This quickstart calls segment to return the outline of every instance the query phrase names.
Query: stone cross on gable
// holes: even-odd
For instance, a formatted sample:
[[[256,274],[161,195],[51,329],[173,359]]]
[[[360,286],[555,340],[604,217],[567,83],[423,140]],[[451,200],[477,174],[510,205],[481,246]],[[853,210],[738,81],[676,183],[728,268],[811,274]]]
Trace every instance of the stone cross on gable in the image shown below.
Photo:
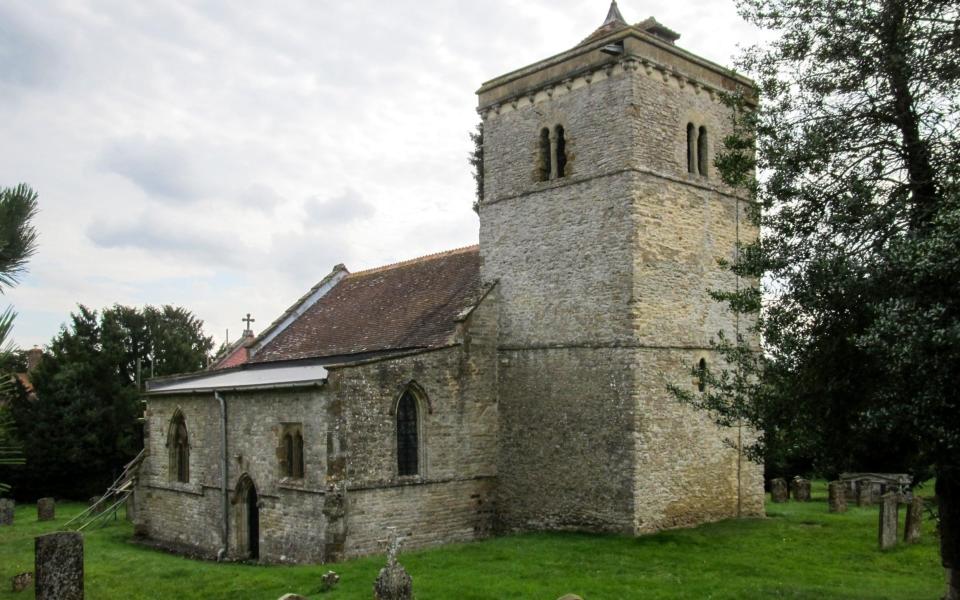
[[[255,319],[251,317],[250,313],[247,313],[246,316],[242,321],[246,323],[246,326],[245,331],[252,332],[251,323],[256,321],[255,320]]]

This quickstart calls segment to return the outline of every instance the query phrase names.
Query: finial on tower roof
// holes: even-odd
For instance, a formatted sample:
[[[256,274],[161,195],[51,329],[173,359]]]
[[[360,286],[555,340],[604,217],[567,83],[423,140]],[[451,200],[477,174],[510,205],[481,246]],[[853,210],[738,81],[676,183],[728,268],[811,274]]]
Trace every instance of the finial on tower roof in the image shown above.
[[[616,0],[612,0],[606,19],[601,27],[611,24],[616,23],[627,25],[627,24],[618,7]]]

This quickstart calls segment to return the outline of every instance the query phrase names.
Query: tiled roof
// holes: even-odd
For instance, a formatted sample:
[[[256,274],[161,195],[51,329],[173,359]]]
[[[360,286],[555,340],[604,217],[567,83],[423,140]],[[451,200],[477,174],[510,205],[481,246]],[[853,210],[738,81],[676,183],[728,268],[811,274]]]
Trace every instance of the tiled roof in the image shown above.
[[[251,362],[268,362],[337,356],[383,351],[440,347],[451,343],[456,329],[458,317],[477,302],[481,295],[479,246],[472,246],[347,275],[297,319],[255,354]]]

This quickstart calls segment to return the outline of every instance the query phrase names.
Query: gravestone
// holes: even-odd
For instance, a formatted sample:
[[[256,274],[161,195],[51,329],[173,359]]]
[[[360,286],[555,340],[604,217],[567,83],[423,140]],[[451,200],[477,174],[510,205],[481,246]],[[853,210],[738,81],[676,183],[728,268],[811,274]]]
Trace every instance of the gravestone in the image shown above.
[[[858,486],[857,501],[857,506],[871,506],[879,501],[880,495],[880,484],[875,482],[861,481]]]
[[[36,600],[84,600],[84,572],[83,539],[82,534],[75,532],[56,532],[35,538],[35,568]]]
[[[55,519],[55,500],[52,498],[40,498],[37,502],[37,521],[49,521]]]
[[[94,509],[90,512],[93,514],[99,514],[103,512],[106,507],[106,503],[98,505],[97,507],[97,503],[101,501],[102,496],[92,496],[89,501],[89,506]]]
[[[307,598],[301,595],[293,593],[287,593],[280,597],[279,600],[308,600]]]
[[[12,585],[12,592],[22,592],[33,584],[33,572],[25,572],[14,576],[11,581]]]
[[[330,591],[336,587],[340,580],[340,576],[335,572],[331,570],[325,573],[321,578],[321,591],[326,592]]]
[[[898,514],[900,495],[894,492],[889,492],[881,497],[879,515],[879,544],[881,549],[888,549],[893,547],[897,544]]]
[[[583,600],[581,597],[575,594],[567,594],[557,599],[560,600]]]
[[[829,511],[832,513],[841,513],[846,512],[847,508],[846,501],[847,501],[846,490],[846,485],[841,481],[833,481],[829,483],[828,490]]]
[[[15,501],[12,499],[0,499],[0,526],[12,526],[14,522]]]
[[[791,486],[794,500],[804,502],[810,501],[811,497],[811,483],[809,480],[796,476],[791,482]]]
[[[772,501],[776,503],[782,503],[788,501],[788,489],[786,480],[782,478],[776,478],[771,480],[770,484]]]
[[[387,528],[391,531],[388,543],[388,550],[387,565],[381,569],[374,585],[374,600],[412,600],[413,596],[412,587],[412,578],[397,561],[397,555],[403,539],[397,536],[395,528]]]
[[[908,504],[905,523],[904,536],[904,542],[910,544],[919,542],[921,535],[921,530],[923,518],[923,512],[925,507],[923,498],[914,495],[911,502]]]

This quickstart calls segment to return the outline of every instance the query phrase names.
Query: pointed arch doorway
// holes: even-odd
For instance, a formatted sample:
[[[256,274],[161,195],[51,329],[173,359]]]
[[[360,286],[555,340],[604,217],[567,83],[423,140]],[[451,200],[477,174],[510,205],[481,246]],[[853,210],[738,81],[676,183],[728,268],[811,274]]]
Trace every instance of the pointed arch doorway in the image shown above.
[[[254,560],[259,560],[260,531],[259,498],[256,487],[249,475],[245,474],[238,481],[235,498],[236,546],[238,556]]]

